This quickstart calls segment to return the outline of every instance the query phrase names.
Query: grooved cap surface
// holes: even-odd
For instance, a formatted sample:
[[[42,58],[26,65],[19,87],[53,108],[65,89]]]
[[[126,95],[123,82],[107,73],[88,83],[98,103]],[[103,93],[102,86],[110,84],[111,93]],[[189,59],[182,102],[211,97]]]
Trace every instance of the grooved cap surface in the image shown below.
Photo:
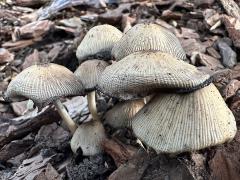
[[[82,84],[76,77],[72,72],[63,66],[55,64],[49,63],[51,64],[35,65],[31,66],[25,69],[12,80],[9,85],[5,94],[7,98],[22,96],[31,99],[38,106],[45,105],[52,102],[60,97],[78,95],[83,95],[84,92]]]
[[[188,94],[158,94],[145,106],[136,114],[132,121],[132,125],[133,131],[138,138],[160,153],[176,153],[197,150],[223,143],[232,139],[233,139],[237,130],[235,119],[232,113],[225,103],[217,89],[212,83],[210,85],[201,89]]]
[[[186,59],[186,55],[178,39],[175,35],[165,28],[159,25],[146,23],[147,24],[138,24],[133,27],[123,35],[121,39],[115,44],[112,50],[112,54],[118,62],[118,60],[120,60],[128,55],[138,51],[147,51],[152,50],[168,53],[179,59],[184,60]]]
[[[78,127],[73,136],[70,143],[72,151],[75,153],[77,153],[78,149],[82,149],[81,150],[84,156],[90,156],[98,154],[102,152],[101,144],[102,142],[106,137],[103,125],[98,121],[91,121],[82,124]]]
[[[99,25],[94,27],[89,30],[80,44],[77,49],[76,55],[78,59],[80,64],[85,60],[89,59],[90,58],[92,59],[97,58],[110,60],[111,58],[111,51],[113,47],[114,44],[118,41],[119,41],[122,36],[122,32],[113,26],[109,25],[105,24],[107,25]]]
[[[141,100],[131,100],[117,103],[116,105],[105,114],[105,120],[104,122],[115,128],[130,127],[131,121],[131,120],[138,111],[145,105],[143,99],[139,99]]]
[[[102,92],[111,96],[126,100],[131,99],[137,97],[143,97],[154,92],[156,92],[162,89],[175,89],[183,91],[191,91],[199,88],[210,82],[210,76],[199,71],[198,71],[196,67],[185,62],[176,60],[175,58],[168,54],[159,52],[136,52],[107,67],[103,72],[98,85],[98,89]]]
[[[94,90],[99,80],[99,78],[104,70],[109,64],[107,62],[100,60],[89,60],[84,62],[77,68],[77,69],[74,73],[77,77],[83,84],[85,91],[90,91]]]

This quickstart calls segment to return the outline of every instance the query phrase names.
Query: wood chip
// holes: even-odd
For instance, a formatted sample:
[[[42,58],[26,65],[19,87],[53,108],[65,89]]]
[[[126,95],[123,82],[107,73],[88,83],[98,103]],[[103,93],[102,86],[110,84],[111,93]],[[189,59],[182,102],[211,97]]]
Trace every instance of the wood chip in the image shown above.
[[[41,21],[36,21],[23,26],[19,28],[15,28],[14,32],[12,36],[13,37],[13,41],[16,41],[22,39],[36,39],[40,37],[42,37],[50,31],[53,27],[54,23],[48,20],[45,20]]]
[[[238,19],[228,16],[224,15],[222,18],[222,20],[225,26],[229,36],[232,40],[235,47],[240,48],[240,19]]]
[[[9,52],[7,49],[1,48],[0,49],[0,64],[1,64],[13,61],[14,59],[14,54]]]
[[[222,94],[223,97],[225,101],[229,99],[230,98],[235,95],[240,88],[240,81],[239,81],[235,79],[231,80],[229,84],[223,89]]]
[[[136,153],[137,149],[132,146],[128,145],[126,145],[118,141],[111,139],[105,139],[102,144],[104,151],[111,155],[111,156],[114,160],[115,163],[118,167],[123,164],[128,160]]]

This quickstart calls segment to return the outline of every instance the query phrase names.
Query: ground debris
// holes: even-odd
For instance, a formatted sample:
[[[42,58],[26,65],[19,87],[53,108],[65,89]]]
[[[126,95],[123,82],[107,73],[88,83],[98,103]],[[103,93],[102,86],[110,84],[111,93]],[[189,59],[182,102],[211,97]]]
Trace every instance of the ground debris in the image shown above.
[[[134,147],[129,145],[126,145],[122,143],[119,141],[111,139],[105,139],[102,144],[103,148],[106,153],[110,154],[112,158],[113,158],[116,165],[118,167],[123,164],[131,158],[137,151],[138,150]]]
[[[227,179],[236,180],[240,179],[240,134],[238,130],[236,137],[235,135],[234,141],[233,141],[225,146],[223,144],[221,147],[217,148],[216,152],[213,158],[209,161],[209,165],[211,172],[211,178],[214,179],[224,180]]]
[[[132,157],[129,161],[122,165],[110,175],[109,180],[119,180],[123,179],[134,180],[141,180],[139,179],[150,180],[165,179],[174,180],[194,180],[193,176],[190,173],[186,166],[182,164],[175,158],[170,158],[165,155],[160,155],[156,156],[156,154],[150,154],[142,150],[139,151],[139,152]]]

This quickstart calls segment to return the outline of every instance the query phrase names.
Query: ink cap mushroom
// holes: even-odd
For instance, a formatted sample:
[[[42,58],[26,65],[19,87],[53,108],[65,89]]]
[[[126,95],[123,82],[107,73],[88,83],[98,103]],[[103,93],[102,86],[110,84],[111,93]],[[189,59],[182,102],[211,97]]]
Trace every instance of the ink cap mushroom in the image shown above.
[[[208,147],[220,144],[233,139],[237,130],[235,119],[231,111],[227,106],[225,102],[216,87],[211,83],[210,85],[190,93],[183,94],[169,93],[160,93],[151,99],[149,103],[142,108],[132,119],[132,128],[136,137],[159,153],[172,153],[176,154],[182,152],[198,150]]]
[[[101,25],[95,26],[89,30],[80,44],[77,49],[76,54],[80,65],[83,61],[90,59],[95,59],[110,60],[111,58],[111,51],[113,47],[114,44],[118,41],[119,41],[122,36],[122,32],[113,26],[105,24]]]
[[[96,96],[95,89],[98,82],[100,76],[103,71],[109,64],[104,61],[95,59],[93,60],[88,60],[84,62],[78,67],[74,73],[76,76],[83,84],[84,91],[87,93],[87,97],[89,110],[92,116],[92,120],[88,122],[83,123],[79,125],[71,140],[70,145],[72,150],[75,154],[79,154],[80,152],[85,156],[89,156],[101,153],[102,149],[101,145],[106,136],[104,129],[97,112],[96,101]]]
[[[76,77],[72,72],[63,66],[57,64],[49,63],[34,65],[29,67],[25,69],[14,78],[9,84],[7,90],[4,95],[6,99],[17,97],[25,97],[32,100],[37,107],[41,109],[43,107],[51,103],[53,103],[65,123],[71,132],[73,134],[77,127],[76,125],[69,115],[67,111],[64,107],[60,100],[61,97],[64,97],[78,95],[83,95],[84,93],[83,85]]]
[[[99,82],[96,88],[103,93],[113,97],[119,98],[123,100],[128,100],[136,98],[141,98],[154,93],[159,92],[166,90],[181,92],[190,92],[203,87],[211,83],[211,78],[208,74],[198,71],[196,67],[185,62],[177,60],[176,58],[166,53],[155,51],[149,51],[147,52],[136,52],[131,54],[127,56],[121,60],[109,66],[104,70],[102,74]]]
[[[114,60],[118,61],[122,59],[128,55],[139,51],[157,51],[164,52],[170,54],[180,60],[186,60],[186,54],[182,47],[180,42],[176,36],[171,32],[167,29],[159,25],[151,23],[141,23],[143,24],[138,24],[134,26],[124,34],[123,35],[121,39],[115,44],[112,50],[112,56],[116,59]]]
[[[104,122],[104,123],[109,125],[114,128],[120,128],[127,127],[131,127],[131,121],[132,119],[139,110],[142,109],[145,104],[143,99],[140,99],[136,100],[131,100],[120,102],[119,102],[115,105],[109,110],[108,110],[104,116],[105,121]]]

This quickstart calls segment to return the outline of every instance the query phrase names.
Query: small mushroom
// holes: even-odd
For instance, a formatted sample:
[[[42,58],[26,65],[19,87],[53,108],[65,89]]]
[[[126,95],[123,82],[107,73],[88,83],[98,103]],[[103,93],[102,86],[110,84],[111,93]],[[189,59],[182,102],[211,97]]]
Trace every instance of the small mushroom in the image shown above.
[[[106,137],[103,125],[102,124],[100,121],[91,121],[82,124],[79,126],[73,135],[73,136],[70,143],[72,151],[76,154],[82,153],[82,155],[86,156],[90,156],[98,154],[102,152],[101,142],[106,138]]]
[[[46,105],[53,102],[59,113],[71,132],[72,134],[76,129],[76,125],[69,115],[59,99],[61,97],[77,95],[84,95],[83,87],[82,83],[76,78],[72,72],[63,66],[51,63],[49,64],[34,65],[25,69],[12,80],[9,85],[5,94],[5,98],[12,98],[22,96],[32,100],[37,107],[41,108]]]
[[[136,52],[127,56],[121,60],[107,67],[103,72],[97,87],[100,91],[111,96],[119,98],[125,100],[136,98],[143,97],[158,91],[165,89],[169,89],[176,90],[179,92],[190,92],[194,90],[198,89],[207,85],[212,81],[209,75],[202,72],[198,71],[196,67],[187,63],[183,61],[179,61],[171,55],[165,53],[159,52]]]
[[[98,59],[104,59],[108,60],[111,59],[111,51],[113,47],[114,44],[118,41],[119,41],[122,36],[122,32],[113,26],[105,24],[106,25],[99,25],[94,27],[89,30],[80,44],[77,49],[76,55],[78,59],[80,64],[84,61],[84,60],[97,58]]]
[[[113,108],[106,112],[105,116],[105,120],[104,123],[108,124],[113,127],[115,128],[130,127],[131,127],[131,121],[132,119],[135,115],[145,104],[143,99],[139,99],[141,100],[131,100],[117,103]]]
[[[88,106],[93,119],[89,122],[84,123],[79,126],[73,136],[70,144],[71,148],[74,153],[79,153],[80,149],[82,153],[82,154],[87,156],[88,155],[94,155],[102,152],[102,148],[101,146],[102,140],[106,137],[105,132],[103,126],[97,113],[96,102],[95,97],[96,99],[95,89],[98,82],[100,76],[103,71],[109,64],[105,61],[99,60],[93,59],[95,60],[88,60],[82,63],[77,69],[74,74],[76,75],[76,76],[83,84],[84,91],[87,92]]]
[[[165,28],[159,25],[150,23],[146,23],[144,24],[138,24],[133,27],[123,35],[121,39],[115,44],[112,50],[112,54],[114,58],[118,61],[122,59],[128,55],[138,51],[159,51],[163,52],[168,53],[181,60],[185,60],[186,59],[186,55],[178,39],[175,35]]]
[[[99,120],[98,113],[97,115],[96,101],[95,97],[96,95],[95,91],[97,83],[98,83],[99,79],[99,78],[104,70],[109,64],[107,62],[100,60],[90,60],[83,62],[77,69],[74,73],[77,77],[83,84],[83,89],[84,87],[85,92],[87,92],[87,97],[89,110],[94,120]]]
[[[177,153],[197,150],[223,143],[233,139],[237,131],[235,119],[232,113],[225,103],[217,89],[212,83],[210,85],[188,94],[173,94],[167,93],[158,94],[146,105],[138,112],[132,120],[132,127],[133,131],[138,138],[154,149],[159,153]]]

